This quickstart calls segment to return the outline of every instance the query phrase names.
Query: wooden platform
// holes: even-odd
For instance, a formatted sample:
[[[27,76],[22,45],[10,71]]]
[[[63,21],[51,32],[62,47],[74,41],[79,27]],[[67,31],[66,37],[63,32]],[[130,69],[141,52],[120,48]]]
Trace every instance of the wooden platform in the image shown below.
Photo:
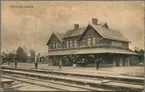
[[[6,87],[11,85],[14,81],[9,79],[5,79],[3,78],[2,77],[1,82],[2,87]]]
[[[137,77],[124,76],[120,75],[113,75],[99,74],[91,74],[78,72],[64,71],[58,71],[44,70],[36,69],[38,70],[34,69],[31,69],[19,68],[20,69],[16,68],[18,69],[12,68],[10,68],[4,67],[4,69],[19,70],[25,71],[38,72],[43,73],[41,72],[46,73],[61,74],[65,75],[69,75],[84,76],[92,77],[101,78],[105,78],[110,80],[114,79],[112,80],[118,80],[123,81],[127,82],[125,81],[138,83],[143,83],[144,79],[145,78]]]
[[[120,83],[113,81],[114,82],[101,83],[101,80],[97,80],[85,79],[74,78],[66,76],[61,76],[51,75],[38,73],[30,72],[19,71],[11,70],[5,70],[5,72],[10,73],[14,74],[13,73],[17,74],[26,75],[33,76],[45,79],[48,79],[61,80],[72,82],[72,81],[78,83],[84,84],[93,85],[104,87],[110,87],[114,89],[119,89],[117,88],[125,89],[136,90],[143,89],[143,85],[128,84],[124,83]]]

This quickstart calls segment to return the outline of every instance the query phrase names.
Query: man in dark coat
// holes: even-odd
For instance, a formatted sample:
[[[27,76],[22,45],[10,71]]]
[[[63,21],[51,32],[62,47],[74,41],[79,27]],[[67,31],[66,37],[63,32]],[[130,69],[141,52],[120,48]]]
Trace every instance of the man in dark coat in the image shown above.
[[[98,64],[99,60],[98,57],[95,61],[96,70],[98,70]]]
[[[15,68],[17,68],[17,61],[15,59],[14,63],[15,61]]]
[[[39,53],[36,57],[35,55],[35,68],[36,70],[38,66],[38,62],[40,62],[40,55]]]
[[[83,68],[85,64],[85,60],[83,58],[81,63],[82,65],[82,66]]]
[[[99,69],[99,65],[102,60],[102,58],[100,58],[97,63],[97,71]]]
[[[98,59],[96,59],[96,70],[100,69],[99,68],[99,65],[101,61],[102,63],[102,58]]]

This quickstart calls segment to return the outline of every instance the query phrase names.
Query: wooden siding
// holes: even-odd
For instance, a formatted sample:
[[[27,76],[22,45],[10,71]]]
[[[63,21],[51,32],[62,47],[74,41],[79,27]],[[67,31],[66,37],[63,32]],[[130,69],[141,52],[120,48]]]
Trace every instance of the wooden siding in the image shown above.
[[[66,48],[66,42],[75,41],[76,39],[77,43],[77,47],[78,45],[78,41],[77,41],[79,37],[80,36],[74,36],[76,37],[65,38],[63,42],[64,42],[64,44],[63,48]]]
[[[86,39],[89,38],[96,38],[96,43],[97,45],[97,40],[100,40],[102,38],[93,28],[89,26],[83,34],[79,42],[81,48],[82,47],[86,47],[87,46],[86,42],[87,43]]]
[[[51,46],[49,46],[53,43],[58,43],[58,48],[55,49],[57,49],[62,48],[62,44],[56,36],[57,35],[53,34],[52,35],[50,39],[49,44],[48,43],[49,50],[51,50]]]
[[[95,38],[96,40],[96,46],[100,45],[104,46],[102,45],[108,46],[120,48],[120,49],[125,48],[129,48],[129,43],[127,42],[117,41],[109,39],[103,38],[102,38],[98,32],[96,31],[98,30],[96,30],[90,26],[88,26],[88,27],[84,32],[81,37],[81,39],[78,38],[81,36],[78,36],[66,38],[63,39],[63,42],[60,42],[58,38],[57,38],[55,34],[52,35],[50,39],[49,45],[52,43],[58,43],[58,48],[55,49],[58,50],[69,49],[80,48],[87,47],[87,38]],[[72,41],[73,46],[72,48],[68,47],[70,48],[66,48],[66,42],[69,42]],[[122,44],[122,46],[112,45],[112,42],[118,42]],[[77,42],[77,47],[74,47],[74,43],[75,39]],[[92,47],[91,45],[90,47]],[[70,46],[70,43],[69,44]]]
[[[82,37],[83,38],[79,40],[85,40],[89,37],[93,37],[97,39],[100,39],[101,37],[92,27],[88,27],[88,28],[84,33]]]

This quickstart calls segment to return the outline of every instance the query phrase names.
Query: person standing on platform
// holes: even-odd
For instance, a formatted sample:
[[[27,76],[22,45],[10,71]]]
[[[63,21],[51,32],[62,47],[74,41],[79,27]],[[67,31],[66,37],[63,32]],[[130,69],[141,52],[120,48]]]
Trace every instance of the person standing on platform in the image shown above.
[[[98,61],[99,63],[98,57],[95,61],[96,70],[98,70]]]
[[[77,67],[76,66],[76,62],[74,58],[73,63],[73,68]]]
[[[15,68],[17,68],[17,62],[14,58]]]
[[[39,68],[38,67],[38,63],[40,60],[40,55],[39,53],[36,57],[35,55],[35,69]]]
[[[81,64],[82,62],[82,66],[83,68],[85,64],[85,60],[83,58],[82,60]]]
[[[59,67],[61,70],[62,66],[62,61],[60,59],[59,63]]]
[[[36,70],[38,65],[37,60],[37,56],[35,56],[35,68]]]
[[[98,58],[97,67],[97,71],[99,69],[99,65],[101,61],[102,63],[102,58],[100,58],[99,60]]]

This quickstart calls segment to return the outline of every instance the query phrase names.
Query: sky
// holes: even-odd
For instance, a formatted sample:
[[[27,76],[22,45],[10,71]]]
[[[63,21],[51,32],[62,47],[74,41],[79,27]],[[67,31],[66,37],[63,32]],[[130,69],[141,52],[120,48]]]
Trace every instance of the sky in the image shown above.
[[[52,32],[58,32],[63,33],[67,31],[68,30],[73,29],[74,25],[74,24],[78,23],[81,27],[85,26],[89,23],[90,23],[92,18],[96,18],[101,22],[107,22],[108,26],[113,29],[115,29],[119,31],[127,38],[131,41],[130,46],[129,44],[130,49],[134,49],[134,47],[136,47],[144,49],[144,7],[142,3],[141,2],[131,1],[2,1],[2,16],[1,20],[2,30],[1,29],[2,35],[1,39],[2,41],[2,51],[8,52],[16,50],[19,46],[21,46],[27,48],[27,50],[33,49],[37,52],[43,53],[47,53],[48,49],[46,45],[47,42]]]

